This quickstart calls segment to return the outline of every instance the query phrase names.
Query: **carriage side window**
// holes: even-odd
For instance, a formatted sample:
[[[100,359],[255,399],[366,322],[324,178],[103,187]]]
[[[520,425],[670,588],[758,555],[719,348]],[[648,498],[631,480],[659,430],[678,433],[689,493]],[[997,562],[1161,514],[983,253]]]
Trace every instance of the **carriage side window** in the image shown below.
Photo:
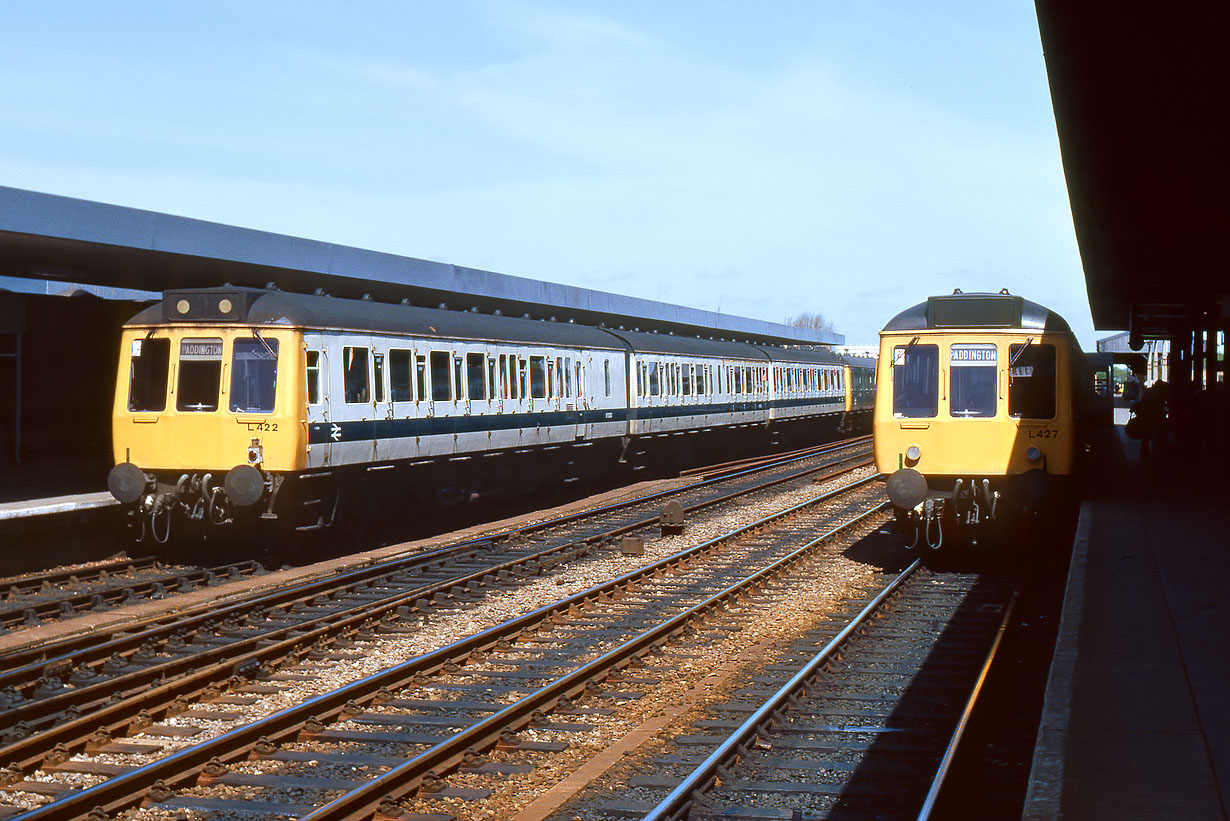
[[[611,384],[610,363],[610,359],[604,359],[604,384],[605,396],[609,397],[611,394]]]
[[[648,379],[649,389],[649,395],[654,396],[659,395],[659,366],[657,362],[649,363]]]
[[[253,339],[236,339],[234,343],[230,390],[230,411],[235,412],[273,412],[275,404],[278,340],[257,337]]]
[[[691,365],[688,363],[684,363],[682,367],[682,393],[685,397],[692,394]]]
[[[212,412],[218,409],[223,352],[222,338],[181,339],[176,392],[176,407],[178,411],[197,412]]]
[[[416,385],[417,391],[416,395],[419,400],[427,399],[427,358],[423,355],[416,355],[415,360]]]
[[[373,353],[373,360],[374,382],[374,397],[376,402],[383,402],[385,399],[385,376],[384,372],[385,360],[385,355],[380,353]]]
[[[706,365],[696,365],[695,382],[696,395],[704,395],[706,391],[707,380],[705,376]]]
[[[486,399],[485,364],[485,355],[481,353],[467,353],[466,358],[466,369],[468,392],[468,398],[472,400],[481,400]]]
[[[892,363],[893,385],[893,413],[895,418],[916,418],[935,417],[938,412],[938,346],[931,344],[919,344],[912,342],[908,345],[894,347]]]
[[[1025,343],[1009,345],[1009,368],[1008,411],[1011,417],[1034,419],[1054,419],[1056,408],[1056,361],[1055,346],[1048,344]]]
[[[529,359],[529,372],[530,380],[531,398],[546,398],[547,394],[547,383],[546,360],[543,356],[531,356]]]
[[[320,404],[320,351],[306,351],[306,369],[307,399],[308,403],[313,405]]]
[[[449,401],[452,397],[450,382],[450,354],[446,351],[431,351],[429,355],[432,397],[433,401]]]
[[[412,351],[401,349],[390,349],[389,354],[389,377],[391,394],[390,399],[395,402],[413,400],[411,364]]]
[[[345,402],[353,404],[370,402],[369,389],[368,356],[368,348],[352,347],[344,347],[343,352],[343,377]]]
[[[963,418],[985,418],[995,416],[997,405],[997,382],[998,378],[997,349],[994,344],[953,344],[950,348],[950,415]]]
[[[132,340],[130,370],[130,387],[128,405],[128,411],[164,411],[166,404],[170,351],[170,339],[145,338]]]
[[[505,399],[509,398],[508,368],[507,354],[500,354],[498,358],[498,366],[499,394],[501,399]]]

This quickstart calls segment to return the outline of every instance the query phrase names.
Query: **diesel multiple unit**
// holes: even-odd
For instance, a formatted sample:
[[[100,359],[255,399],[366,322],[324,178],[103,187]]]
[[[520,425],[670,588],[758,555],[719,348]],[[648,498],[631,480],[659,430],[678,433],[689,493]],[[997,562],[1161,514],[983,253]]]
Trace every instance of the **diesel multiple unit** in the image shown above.
[[[298,528],[328,526],[349,497],[353,509],[372,497],[381,474],[433,471],[422,483],[438,490],[532,482],[531,471],[569,478],[632,462],[648,450],[693,450],[736,438],[849,428],[873,406],[875,374],[870,362],[841,358],[825,350],[792,349],[254,289],[218,288],[174,291],[124,325],[113,419],[115,466],[108,487],[139,524],[163,540],[174,516],[220,524],[242,515],[291,518]]]
[[[1077,428],[1092,393],[1083,355],[1067,323],[1052,310],[1004,291],[997,294],[956,293],[933,297],[898,314],[882,329],[874,424],[876,464],[887,477],[887,493],[914,544],[939,548],[948,532],[969,541],[1053,499],[1062,484],[1073,473],[1082,432]]]

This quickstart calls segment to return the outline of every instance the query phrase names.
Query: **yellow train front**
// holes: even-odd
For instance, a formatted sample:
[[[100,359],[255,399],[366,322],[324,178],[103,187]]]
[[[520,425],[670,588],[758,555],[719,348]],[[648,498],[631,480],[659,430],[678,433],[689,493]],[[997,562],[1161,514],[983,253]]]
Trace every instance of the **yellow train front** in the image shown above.
[[[166,540],[174,516],[210,524],[228,523],[237,514],[270,516],[284,476],[304,470],[307,450],[306,396],[302,329],[290,326],[266,325],[258,328],[247,322],[248,305],[260,292],[243,289],[171,292],[124,327],[113,417],[113,444],[117,464],[108,477],[109,490],[128,510],[141,538],[147,531],[160,542]]]
[[[1011,526],[1025,514],[1041,509],[1062,492],[1073,471],[1079,434],[1076,404],[1082,399],[1083,356],[1065,320],[1047,308],[1003,291],[997,294],[957,293],[933,297],[898,314],[881,331],[874,423],[875,457],[900,526],[913,546],[936,548],[955,541],[972,543]]]

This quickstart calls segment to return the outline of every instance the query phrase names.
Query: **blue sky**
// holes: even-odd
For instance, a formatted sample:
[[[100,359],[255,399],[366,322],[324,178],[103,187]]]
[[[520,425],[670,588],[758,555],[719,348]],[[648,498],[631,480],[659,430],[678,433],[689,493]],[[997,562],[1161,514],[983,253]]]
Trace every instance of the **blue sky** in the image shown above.
[[[0,184],[147,209],[777,321],[803,311],[824,313],[851,344],[868,344],[896,311],[938,292],[1008,289],[1060,311],[1089,349],[1094,342],[1032,2],[932,2],[488,2],[24,2],[0,2]]]

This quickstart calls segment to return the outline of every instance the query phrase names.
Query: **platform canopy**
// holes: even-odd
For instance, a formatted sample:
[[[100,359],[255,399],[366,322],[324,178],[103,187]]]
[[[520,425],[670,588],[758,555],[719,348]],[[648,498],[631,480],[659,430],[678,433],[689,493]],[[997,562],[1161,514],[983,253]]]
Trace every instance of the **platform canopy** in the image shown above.
[[[310,293],[320,289],[336,297],[361,298],[457,309],[620,328],[776,344],[834,345],[843,343],[845,336],[609,293],[146,211],[0,186],[0,275],[63,281],[151,291],[230,284],[257,287],[272,283],[281,290]]]
[[[1120,0],[1035,0],[1064,167],[1095,328],[1132,331],[1135,338],[1168,338],[1194,326],[1216,324],[1230,308],[1230,131],[1224,126],[1230,90],[1226,40],[1230,25],[1230,5],[1223,0],[1177,0],[1165,3],[1125,3]]]

